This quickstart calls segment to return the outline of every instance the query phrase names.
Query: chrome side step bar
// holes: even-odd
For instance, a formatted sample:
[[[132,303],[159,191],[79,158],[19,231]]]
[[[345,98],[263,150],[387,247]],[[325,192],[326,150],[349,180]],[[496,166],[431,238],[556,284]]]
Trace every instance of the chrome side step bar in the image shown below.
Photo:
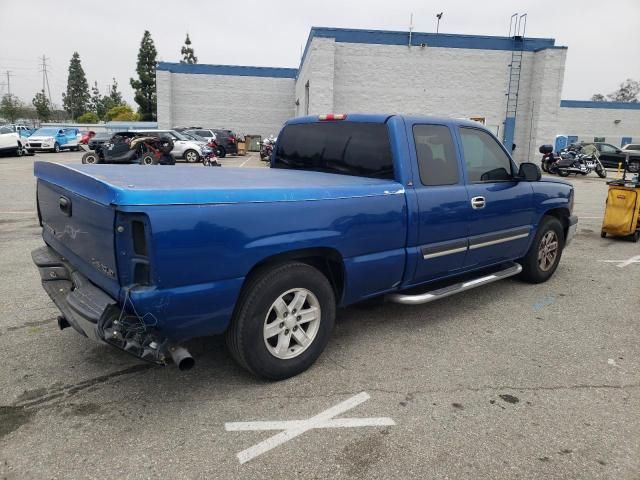
[[[410,305],[422,304],[430,302],[472,289],[484,285],[491,283],[519,274],[522,270],[522,266],[517,263],[512,263],[509,267],[491,274],[463,282],[458,283],[425,293],[414,295],[410,295],[399,293],[389,294],[386,298],[392,302]]]

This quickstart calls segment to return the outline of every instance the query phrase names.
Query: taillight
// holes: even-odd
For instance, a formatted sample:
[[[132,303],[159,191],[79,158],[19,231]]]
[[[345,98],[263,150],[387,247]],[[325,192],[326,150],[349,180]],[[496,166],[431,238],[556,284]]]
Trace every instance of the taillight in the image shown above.
[[[321,121],[325,121],[342,120],[346,119],[347,115],[345,114],[322,114],[324,115],[319,115],[318,118]]]

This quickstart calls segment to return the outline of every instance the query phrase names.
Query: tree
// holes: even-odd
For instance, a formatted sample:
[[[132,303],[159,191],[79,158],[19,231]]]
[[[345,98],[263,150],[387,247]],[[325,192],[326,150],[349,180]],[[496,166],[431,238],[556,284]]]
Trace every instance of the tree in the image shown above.
[[[105,116],[105,121],[138,121],[141,117],[136,113],[127,105],[120,105],[115,107],[114,107],[107,112]]]
[[[35,108],[37,116],[40,121],[46,122],[50,119],[52,115],[51,106],[49,100],[46,96],[44,90],[37,93],[32,100],[32,103]]]
[[[100,119],[96,113],[92,111],[88,112],[86,112],[78,117],[77,118],[77,122],[80,123],[86,123],[91,124],[98,123]]]
[[[191,46],[191,41],[189,37],[188,32],[185,41],[185,45],[181,48],[181,52],[183,59],[179,63],[186,64],[196,64],[198,60],[194,54],[194,50]]]
[[[131,86],[135,91],[134,101],[139,105],[138,112],[142,120],[147,121],[155,121],[157,117],[156,72],[156,62],[157,52],[149,31],[145,30],[138,54],[137,66],[136,70],[138,75],[138,79],[130,79]]]
[[[591,101],[596,101],[601,102],[606,101],[606,100],[605,96],[599,93],[592,95]]]
[[[608,99],[612,101],[635,103],[639,102],[638,101],[638,96],[640,93],[640,81],[636,81],[632,79],[628,79],[621,83],[618,90],[607,95]]]
[[[0,116],[7,120],[11,123],[13,123],[22,115],[23,111],[23,103],[19,98],[12,94],[5,94],[0,102]]]
[[[113,82],[110,88],[109,94],[102,97],[102,103],[105,113],[114,107],[126,104],[122,98],[122,94],[118,89],[118,84],[115,78],[112,79]],[[101,118],[105,118],[104,114]]]
[[[78,52],[74,52],[69,64],[67,86],[66,93],[62,94],[64,108],[74,119],[81,114],[89,110],[91,97],[90,96],[89,89],[84,70],[83,70]]]
[[[94,82],[91,91],[91,112],[95,114],[98,120],[103,118],[106,113],[107,109],[105,105],[105,97],[102,96],[98,87],[97,82]],[[86,121],[85,123],[91,123]],[[85,113],[83,116],[87,115]]]

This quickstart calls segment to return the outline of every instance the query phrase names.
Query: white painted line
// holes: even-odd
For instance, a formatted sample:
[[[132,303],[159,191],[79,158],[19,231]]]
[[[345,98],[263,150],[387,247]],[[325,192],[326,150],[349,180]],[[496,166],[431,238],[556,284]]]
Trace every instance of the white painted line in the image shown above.
[[[251,161],[251,158],[247,158],[242,164],[240,164],[238,168],[242,168],[250,159]]]
[[[622,268],[623,268],[632,264],[636,263],[640,263],[640,255],[638,255],[630,258],[626,260],[599,260],[599,262],[610,263],[618,263],[617,267]]]
[[[347,411],[368,400],[370,396],[364,391],[306,420],[280,421],[235,422],[224,423],[226,431],[285,430],[237,454],[238,461],[243,464],[264,453],[312,429],[325,428],[339,428],[373,426],[386,426],[395,425],[394,421],[389,417],[367,418],[348,418],[334,419],[334,417]]]

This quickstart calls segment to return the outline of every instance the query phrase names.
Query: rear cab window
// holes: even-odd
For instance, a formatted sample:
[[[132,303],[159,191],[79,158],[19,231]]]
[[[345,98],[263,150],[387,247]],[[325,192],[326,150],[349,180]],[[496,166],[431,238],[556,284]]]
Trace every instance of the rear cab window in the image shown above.
[[[285,127],[279,136],[276,150],[271,167],[278,168],[302,170],[385,179],[394,179],[394,169],[388,130],[386,124],[338,121],[297,124],[290,124]]]
[[[459,183],[459,171],[456,153],[451,133],[448,127],[443,125],[415,124],[413,128],[413,133],[421,183],[426,186],[452,185]]]

